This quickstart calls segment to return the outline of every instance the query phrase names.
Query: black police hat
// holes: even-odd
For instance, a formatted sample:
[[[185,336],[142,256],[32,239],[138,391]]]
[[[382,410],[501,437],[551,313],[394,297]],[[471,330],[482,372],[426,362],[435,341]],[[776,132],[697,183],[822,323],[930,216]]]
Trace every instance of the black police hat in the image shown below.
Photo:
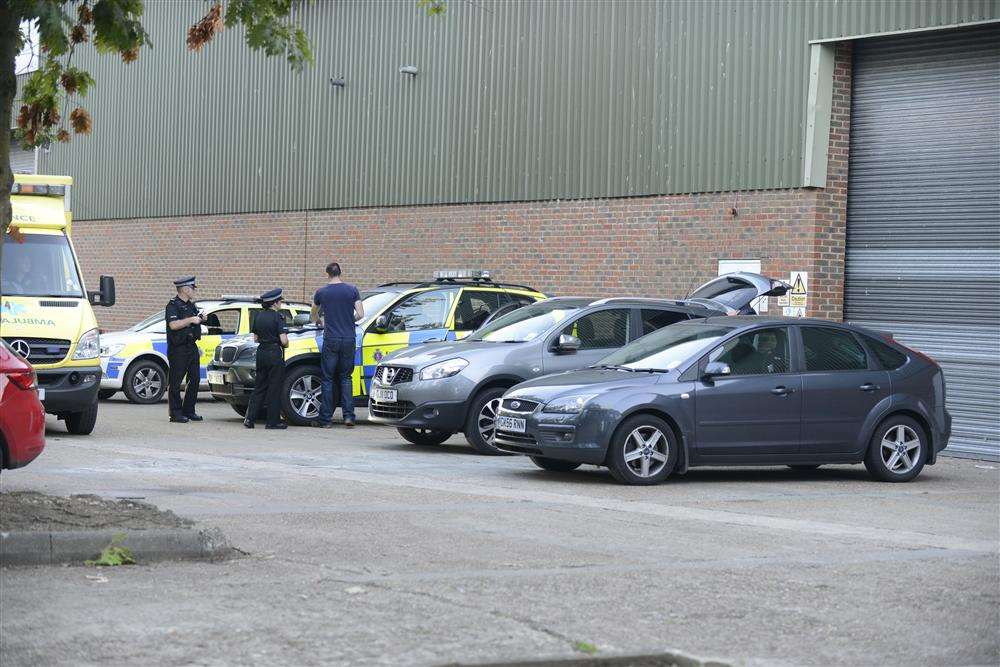
[[[261,296],[261,301],[265,304],[274,302],[282,298],[282,288],[277,288],[264,293]]]
[[[187,276],[176,279],[172,283],[178,288],[186,286],[196,287],[195,280],[196,282],[195,276]]]

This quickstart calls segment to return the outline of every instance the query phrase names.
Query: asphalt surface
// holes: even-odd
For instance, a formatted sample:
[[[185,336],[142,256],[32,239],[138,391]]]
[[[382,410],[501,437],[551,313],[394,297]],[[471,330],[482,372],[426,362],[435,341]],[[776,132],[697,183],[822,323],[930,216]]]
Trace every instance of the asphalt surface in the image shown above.
[[[655,653],[669,649],[746,664],[997,665],[1000,659],[1000,474],[996,463],[944,458],[910,484],[871,482],[862,466],[831,466],[809,474],[783,469],[698,469],[655,488],[619,486],[600,468],[548,474],[521,457],[478,457],[458,437],[435,449],[410,446],[385,427],[245,431],[228,405],[199,402],[205,423],[167,424],[165,405],[142,407],[113,400],[102,404],[97,430],[89,437],[72,437],[53,420],[44,454],[26,469],[3,472],[0,489],[139,498],[223,531],[245,555],[222,563],[172,563],[96,570],[82,567],[9,568],[0,572],[0,664],[434,664],[580,656],[573,645],[594,644],[602,655]]]

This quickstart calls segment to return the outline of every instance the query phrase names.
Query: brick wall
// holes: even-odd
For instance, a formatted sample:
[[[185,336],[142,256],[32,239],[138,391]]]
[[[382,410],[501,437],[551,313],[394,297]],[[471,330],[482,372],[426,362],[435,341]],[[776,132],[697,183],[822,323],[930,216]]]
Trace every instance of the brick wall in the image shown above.
[[[324,265],[333,259],[342,263],[346,279],[364,287],[396,279],[429,279],[438,268],[489,268],[501,280],[529,284],[550,294],[684,296],[696,285],[716,275],[718,259],[761,259],[763,273],[786,279],[791,270],[809,271],[809,315],[840,320],[842,315],[851,71],[850,46],[841,47],[837,53],[827,188],[799,189],[610,199],[359,209],[247,215],[125,220],[81,221],[74,226],[75,243],[90,286],[102,272],[117,277],[118,305],[96,311],[102,326],[112,329],[124,327],[162,307],[173,294],[171,279],[183,274],[197,274],[202,299],[226,293],[257,293],[281,285],[290,298],[306,298],[325,281]]]

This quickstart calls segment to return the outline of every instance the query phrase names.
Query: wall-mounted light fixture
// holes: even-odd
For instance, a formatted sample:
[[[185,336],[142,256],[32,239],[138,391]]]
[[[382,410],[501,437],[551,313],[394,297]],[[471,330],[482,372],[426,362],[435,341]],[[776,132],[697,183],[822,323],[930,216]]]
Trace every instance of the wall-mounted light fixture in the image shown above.
[[[402,74],[408,74],[413,76],[417,76],[418,70],[415,65],[405,65],[400,68],[399,72]]]
[[[335,78],[331,78],[329,83],[333,86],[342,88],[346,86],[346,80],[342,77]]]

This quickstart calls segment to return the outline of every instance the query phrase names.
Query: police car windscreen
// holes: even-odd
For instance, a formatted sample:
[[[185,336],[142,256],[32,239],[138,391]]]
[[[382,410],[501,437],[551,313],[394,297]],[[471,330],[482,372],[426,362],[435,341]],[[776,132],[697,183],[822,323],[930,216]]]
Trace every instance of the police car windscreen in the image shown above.
[[[4,237],[2,272],[0,276],[0,293],[6,296],[74,297],[84,297],[74,258],[67,238],[61,234],[19,234],[16,239],[12,235]]]

